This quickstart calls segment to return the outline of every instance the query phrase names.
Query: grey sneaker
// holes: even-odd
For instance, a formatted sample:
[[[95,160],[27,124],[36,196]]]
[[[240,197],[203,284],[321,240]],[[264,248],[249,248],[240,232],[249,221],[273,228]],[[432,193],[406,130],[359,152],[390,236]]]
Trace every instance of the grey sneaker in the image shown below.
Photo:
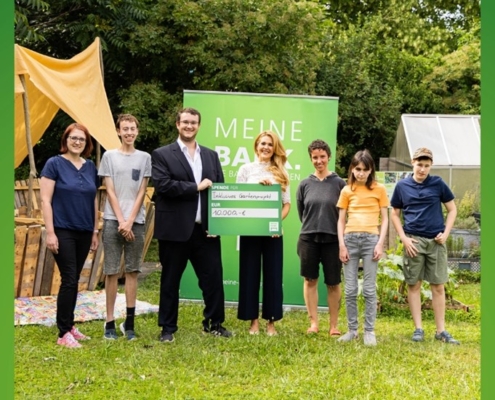
[[[349,342],[353,340],[358,339],[358,335],[357,331],[354,331],[350,330],[338,339],[336,340],[339,342]]]
[[[412,337],[412,341],[419,342],[424,341],[424,330],[419,328],[416,328],[414,332]]]
[[[443,331],[443,332],[435,334],[435,339],[446,343],[458,345],[460,344],[460,342],[454,339],[447,331]]]
[[[167,343],[171,343],[174,342],[174,337],[173,333],[162,331],[160,335],[159,340],[161,342]]]
[[[125,327],[125,322],[124,322],[120,324],[120,330],[123,334],[126,339],[130,341],[136,339],[136,336],[134,330],[126,330]]]
[[[374,332],[369,332],[365,331],[364,334],[364,345],[369,346],[376,346],[377,344],[376,337]]]
[[[115,329],[106,329],[106,322],[104,322],[104,338],[108,340],[116,340],[118,337]]]

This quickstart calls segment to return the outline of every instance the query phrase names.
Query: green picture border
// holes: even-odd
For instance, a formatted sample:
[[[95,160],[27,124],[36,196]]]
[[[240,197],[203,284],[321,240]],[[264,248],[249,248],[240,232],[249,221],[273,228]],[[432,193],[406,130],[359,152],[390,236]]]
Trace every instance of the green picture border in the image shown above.
[[[14,399],[14,286],[14,238],[13,233],[14,227],[12,195],[7,194],[14,188],[14,175],[12,170],[14,163],[14,54],[14,1],[0,1],[0,47],[2,51],[2,61],[0,65],[0,86],[1,90],[0,101],[0,121],[2,121],[2,132],[0,136],[1,144],[0,171],[3,176],[2,183],[5,193],[1,198],[0,211],[1,230],[2,258],[3,272],[0,281],[0,304],[3,309],[3,325],[0,331],[0,354],[2,354],[2,399]]]
[[[490,252],[491,244],[490,238],[494,238],[493,228],[494,224],[494,214],[492,210],[494,197],[493,193],[494,181],[486,167],[481,169],[483,222],[482,227],[481,240],[484,245],[485,250],[482,257],[482,268],[481,295],[482,299],[481,340],[481,393],[484,400],[495,394],[495,382],[493,378],[493,371],[495,367],[495,345],[493,341],[495,334],[495,292],[491,286],[495,279],[495,269],[491,267],[491,260],[495,260],[494,255]],[[495,146],[495,141],[490,129],[495,127],[495,115],[493,111],[495,104],[494,96],[495,84],[494,70],[495,66],[495,44],[492,33],[495,35],[495,27],[490,17],[495,16],[495,3],[491,1],[484,1],[482,5],[481,22],[482,29],[481,52],[482,63],[481,68],[481,97],[482,111],[481,126],[482,136],[481,157],[482,163],[492,157]]]
[[[14,72],[14,36],[13,31],[14,1],[1,1],[0,6],[0,48],[3,49],[2,62],[0,66],[0,85],[2,89],[0,97],[0,114],[3,130],[1,137],[2,158],[0,156],[0,170],[4,174],[3,185],[6,189],[14,186],[14,177],[12,169],[14,162],[14,146],[13,142],[14,122],[13,82]],[[2,248],[5,249],[2,259],[5,267],[0,284],[0,303],[4,311],[4,318],[7,322],[0,331],[0,351],[2,355],[3,375],[2,399],[14,398],[14,326],[7,323],[14,320],[13,293],[13,284],[14,242],[12,231],[14,224],[12,217],[12,204],[11,197],[5,195],[0,210]],[[495,15],[495,3],[485,0],[482,9],[482,89],[482,109],[489,111],[482,115],[481,124],[483,133],[481,159],[489,159],[495,146],[495,142],[489,128],[495,126],[495,115],[491,110],[495,108],[495,97],[493,93],[495,89],[495,77],[493,72],[495,68],[495,42],[489,40],[495,36],[495,27],[489,17]],[[481,341],[482,345],[481,380],[482,399],[487,399],[495,393],[495,383],[492,378],[495,361],[495,345],[493,341],[495,334],[495,312],[492,305],[495,305],[495,292],[490,284],[495,281],[495,270],[490,268],[493,255],[487,251],[483,253],[483,277],[481,285],[482,299],[482,330]],[[491,208],[494,196],[491,191],[494,184],[486,167],[481,173],[482,189],[483,223],[484,229],[481,236],[486,248],[491,243],[490,238],[494,236],[491,228],[493,219]]]

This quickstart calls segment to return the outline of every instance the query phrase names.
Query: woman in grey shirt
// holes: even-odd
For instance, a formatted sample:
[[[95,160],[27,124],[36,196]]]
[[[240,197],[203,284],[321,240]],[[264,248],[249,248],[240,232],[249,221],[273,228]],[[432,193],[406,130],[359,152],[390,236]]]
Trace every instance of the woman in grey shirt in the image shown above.
[[[340,288],[342,263],[339,259],[339,246],[337,232],[338,210],[336,206],[341,190],[347,184],[336,173],[328,170],[328,164],[331,157],[331,151],[327,143],[322,140],[314,140],[308,147],[309,156],[315,168],[315,172],[299,184],[296,195],[298,214],[302,225],[297,246],[297,252],[300,258],[300,273],[304,278],[304,298],[310,321],[310,326],[307,331],[308,334],[319,332],[319,324],[317,311],[318,305],[318,283],[320,262],[322,264],[325,283],[327,287],[327,299],[330,317],[329,335],[334,336],[339,336],[338,323],[338,315],[340,306],[341,294]]]

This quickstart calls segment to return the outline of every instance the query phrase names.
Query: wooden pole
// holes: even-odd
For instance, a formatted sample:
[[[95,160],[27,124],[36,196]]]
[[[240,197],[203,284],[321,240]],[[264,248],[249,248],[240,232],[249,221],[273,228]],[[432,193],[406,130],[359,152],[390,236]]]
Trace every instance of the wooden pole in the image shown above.
[[[24,110],[24,115],[26,134],[26,142],[28,150],[30,168],[28,190],[27,215],[28,217],[32,217],[33,199],[33,184],[34,179],[37,175],[36,167],[35,165],[33,148],[31,135],[30,122],[29,107],[27,91],[26,83],[24,74],[19,75],[24,91],[22,94]]]
[[[99,53],[100,69],[102,77],[103,85],[104,83],[104,69],[102,57],[102,53],[101,42],[99,41],[98,45],[99,49]],[[97,142],[96,145],[96,167],[99,168],[101,159],[101,146],[99,142]]]

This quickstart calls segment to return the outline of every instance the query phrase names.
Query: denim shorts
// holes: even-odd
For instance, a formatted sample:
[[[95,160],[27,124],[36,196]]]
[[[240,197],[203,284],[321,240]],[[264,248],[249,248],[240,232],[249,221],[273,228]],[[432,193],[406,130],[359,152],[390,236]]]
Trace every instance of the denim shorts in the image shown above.
[[[134,241],[128,242],[118,231],[118,221],[114,220],[104,220],[102,240],[104,248],[104,264],[103,273],[106,275],[113,275],[121,273],[122,258],[124,260],[126,273],[137,272],[141,272],[142,254],[144,247],[145,225],[134,223],[132,229],[135,237]]]
[[[413,243],[418,250],[416,257],[409,257],[405,251],[403,255],[403,271],[406,283],[410,285],[414,285],[419,281],[425,280],[431,284],[444,284],[449,280],[448,273],[447,250],[445,244],[439,244],[433,239],[407,234],[407,236],[418,241],[418,243]]]

